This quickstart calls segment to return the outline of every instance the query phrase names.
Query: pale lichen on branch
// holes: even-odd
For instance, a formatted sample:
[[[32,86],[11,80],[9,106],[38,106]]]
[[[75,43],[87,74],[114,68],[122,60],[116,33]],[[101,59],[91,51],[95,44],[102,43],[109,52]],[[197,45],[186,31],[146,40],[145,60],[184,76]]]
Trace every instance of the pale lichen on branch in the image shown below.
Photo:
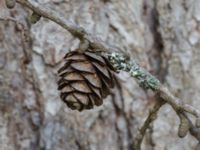
[[[108,59],[114,67],[114,68],[118,70],[122,70],[128,72],[132,77],[136,78],[140,86],[145,89],[152,89],[154,91],[159,89],[160,85],[160,81],[158,79],[151,75],[151,74],[141,67],[135,62],[133,60],[127,61],[127,58],[121,54],[119,53],[114,52],[112,53],[107,53]]]

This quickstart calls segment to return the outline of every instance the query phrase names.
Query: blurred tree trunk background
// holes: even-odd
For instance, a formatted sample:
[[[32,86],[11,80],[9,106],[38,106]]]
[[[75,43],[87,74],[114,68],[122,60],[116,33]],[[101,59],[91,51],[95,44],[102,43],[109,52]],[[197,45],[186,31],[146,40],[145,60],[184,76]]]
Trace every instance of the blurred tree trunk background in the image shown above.
[[[135,81],[126,74],[122,72],[118,75],[119,81],[111,96],[104,100],[103,106],[87,111],[80,112],[72,111],[60,100],[56,83],[57,79],[56,74],[58,68],[65,53],[78,47],[79,41],[73,37],[65,30],[56,24],[48,20],[43,18],[33,26],[28,23],[29,10],[25,9],[18,5],[13,10],[8,10],[5,6],[4,0],[0,0],[0,18],[14,18],[21,24],[17,24],[12,21],[0,20],[0,150],[7,150],[91,150],[133,150],[134,145],[133,142],[137,131],[147,116],[149,111],[155,102],[154,94],[150,91],[145,91],[140,88]],[[39,4],[49,8],[65,18],[70,20],[83,27],[91,33],[100,38],[104,41],[121,49],[133,58],[142,66],[156,76],[177,96],[187,103],[200,108],[200,0],[36,0]],[[152,125],[145,137],[142,145],[142,149],[147,150],[193,150],[197,142],[192,136],[188,135],[181,140],[177,135],[179,119],[169,105],[162,107],[156,120]],[[23,28],[22,23],[29,34],[30,38],[29,44],[24,43]]]

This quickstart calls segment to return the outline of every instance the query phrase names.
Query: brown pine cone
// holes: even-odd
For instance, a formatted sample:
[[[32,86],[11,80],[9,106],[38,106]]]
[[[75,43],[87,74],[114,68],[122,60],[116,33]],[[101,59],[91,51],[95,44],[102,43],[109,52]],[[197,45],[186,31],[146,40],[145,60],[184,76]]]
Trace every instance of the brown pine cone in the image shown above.
[[[113,77],[113,70],[112,65],[108,62],[106,58],[101,55],[88,50],[84,52],[80,52],[78,50],[71,52],[67,53],[64,59],[65,63],[63,67],[58,70],[59,77],[58,86],[58,90],[60,90],[60,96],[63,101],[72,109],[76,109],[80,111],[84,109],[91,109],[94,105],[98,106],[102,105],[104,99],[110,92],[110,88],[113,88],[114,84]]]

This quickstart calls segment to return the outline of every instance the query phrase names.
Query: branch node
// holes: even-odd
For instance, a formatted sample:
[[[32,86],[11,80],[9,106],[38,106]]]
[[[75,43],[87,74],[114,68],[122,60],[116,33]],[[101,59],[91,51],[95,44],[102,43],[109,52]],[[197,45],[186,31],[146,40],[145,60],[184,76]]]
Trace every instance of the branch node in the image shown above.
[[[79,47],[79,51],[83,52],[89,48],[89,41],[86,39],[82,39],[80,42]]]
[[[33,12],[30,17],[30,23],[33,24],[37,23],[40,19],[41,17],[41,15],[37,14],[39,13]]]
[[[84,37],[86,33],[85,29],[81,27],[77,27],[73,26],[73,28],[71,25],[70,29],[68,29],[70,33],[74,36],[79,38],[80,39],[84,39]]]

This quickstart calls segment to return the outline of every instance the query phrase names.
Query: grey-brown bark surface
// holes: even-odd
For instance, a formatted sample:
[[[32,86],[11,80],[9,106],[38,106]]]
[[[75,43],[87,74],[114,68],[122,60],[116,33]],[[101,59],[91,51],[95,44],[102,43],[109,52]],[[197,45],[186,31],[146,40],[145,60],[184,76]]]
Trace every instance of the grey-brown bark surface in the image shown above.
[[[104,105],[89,111],[78,112],[69,110],[61,101],[58,95],[56,81],[56,72],[65,53],[76,48],[79,42],[66,31],[56,24],[46,19],[42,19],[34,25],[30,26],[27,22],[28,10],[21,9],[19,5],[14,9],[9,11],[5,6],[4,1],[0,0],[0,17],[3,18],[13,17],[24,25],[26,29],[30,32],[31,40],[29,45],[23,42],[22,26],[11,21],[0,21],[0,105],[1,109],[0,118],[0,149],[45,149],[49,150],[60,149],[109,149],[113,150],[122,149],[129,150],[133,149],[133,141],[137,130],[141,125],[146,117],[155,100],[151,92],[147,92],[138,87],[134,80],[124,73],[119,73],[120,83],[113,91],[113,95],[109,97],[104,101]],[[199,108],[200,75],[200,61],[199,40],[200,0],[194,0],[122,0],[75,0],[71,1],[67,0],[39,0],[40,4],[50,8],[66,18],[73,21],[83,27],[96,36],[101,38],[108,43],[117,46],[134,58],[143,66],[155,75],[168,86],[173,93],[187,103]],[[197,142],[192,136],[188,135],[183,139],[178,138],[177,134],[178,126],[178,118],[173,110],[168,106],[164,106],[160,111],[157,119],[148,133],[141,148],[149,150],[153,149],[157,150],[168,149],[172,150],[181,149],[185,150],[194,149]]]

